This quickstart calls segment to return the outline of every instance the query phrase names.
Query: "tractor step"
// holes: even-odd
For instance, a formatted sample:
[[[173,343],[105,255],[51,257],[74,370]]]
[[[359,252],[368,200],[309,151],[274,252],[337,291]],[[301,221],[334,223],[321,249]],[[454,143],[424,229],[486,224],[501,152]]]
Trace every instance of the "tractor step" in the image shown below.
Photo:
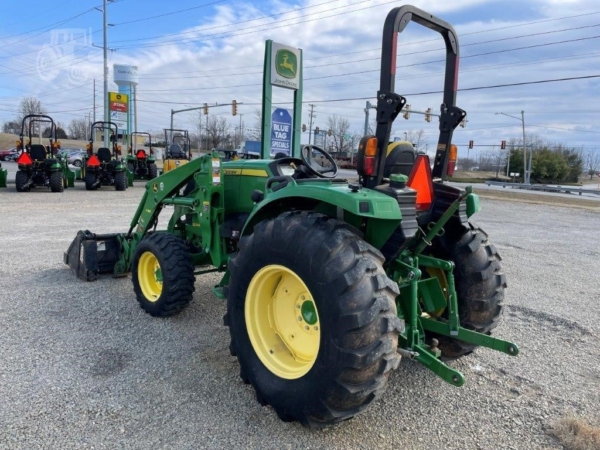
[[[64,254],[64,263],[68,265],[75,271],[78,278],[87,281],[93,281],[97,279],[99,274],[114,273],[115,266],[121,255],[121,239],[122,235],[118,233],[112,234],[94,234],[87,230],[78,232],[76,237]]]

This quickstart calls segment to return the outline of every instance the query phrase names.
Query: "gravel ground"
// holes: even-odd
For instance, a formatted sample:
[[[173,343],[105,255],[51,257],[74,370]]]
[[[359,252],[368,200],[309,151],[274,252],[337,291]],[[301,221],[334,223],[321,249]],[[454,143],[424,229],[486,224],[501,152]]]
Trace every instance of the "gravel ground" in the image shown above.
[[[142,193],[140,185],[121,193],[107,188],[92,194],[80,185],[61,194],[40,191],[17,195],[13,186],[0,190],[0,352],[0,449],[75,448],[273,448],[298,448],[515,449],[562,448],[545,432],[553,421],[569,413],[600,420],[600,351],[597,345],[600,326],[600,278],[597,273],[600,245],[597,213],[579,209],[487,200],[476,221],[487,231],[503,257],[509,285],[505,317],[495,334],[520,344],[521,354],[515,358],[484,349],[453,363],[468,379],[463,389],[450,386],[416,363],[405,360],[391,376],[386,396],[357,418],[322,431],[310,431],[295,423],[282,423],[270,407],[261,407],[255,400],[253,390],[239,380],[237,360],[228,354],[228,329],[221,324],[226,304],[212,295],[211,288],[219,279],[215,276],[198,277],[194,303],[179,316],[164,320],[149,317],[136,305],[130,279],[103,278],[93,283],[80,282],[62,262],[62,255],[79,229],[106,232],[125,231]]]

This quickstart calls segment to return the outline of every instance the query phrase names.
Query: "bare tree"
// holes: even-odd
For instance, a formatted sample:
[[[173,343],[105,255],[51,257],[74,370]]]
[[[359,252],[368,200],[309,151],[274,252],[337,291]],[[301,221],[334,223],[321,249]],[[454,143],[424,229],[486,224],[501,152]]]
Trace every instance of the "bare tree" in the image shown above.
[[[586,163],[587,173],[591,179],[600,172],[600,151],[590,150],[587,155],[586,159]]]
[[[417,151],[425,151],[424,139],[425,135],[425,131],[422,129],[418,130],[411,130],[406,132],[406,141],[411,142]]]
[[[352,151],[351,144],[352,139],[349,134],[350,124],[347,119],[334,115],[327,118],[327,123],[328,129],[332,132],[331,136],[327,138],[329,148],[331,149],[332,153],[346,153]]]
[[[207,129],[205,130],[208,136],[209,148],[218,148],[224,146],[232,146],[231,137],[230,126],[227,121],[224,117],[216,117],[214,116],[209,118],[208,125]]]
[[[82,140],[89,138],[87,135],[88,127],[88,123],[86,119],[82,118],[80,119],[72,119],[68,127],[69,136],[73,139]]]
[[[2,130],[3,133],[15,134],[19,134],[19,133],[21,129],[21,123],[16,120],[12,120],[7,122],[6,121],[3,125]]]
[[[262,111],[258,108],[253,112],[254,120],[254,128],[252,128],[245,130],[245,134],[248,139],[256,141],[261,141],[262,137]]]
[[[41,101],[33,97],[26,97],[21,100],[19,107],[19,112],[16,121],[21,124],[25,116],[33,114],[47,114],[47,112],[42,105]],[[35,122],[32,129],[32,132],[37,133],[40,131],[42,123],[38,122]]]

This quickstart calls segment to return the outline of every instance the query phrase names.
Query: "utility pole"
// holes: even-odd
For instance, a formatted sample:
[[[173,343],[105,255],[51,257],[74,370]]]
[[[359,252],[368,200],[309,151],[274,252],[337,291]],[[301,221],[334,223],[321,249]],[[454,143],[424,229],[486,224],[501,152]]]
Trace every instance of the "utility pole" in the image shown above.
[[[103,82],[104,82],[103,96],[104,102],[104,121],[108,122],[110,118],[109,116],[108,101],[108,75],[107,52],[107,0],[103,0],[103,52],[104,74]],[[105,132],[104,135],[104,146],[108,148],[109,133]]]
[[[366,101],[366,106],[364,110],[365,114],[364,134],[365,137],[368,133],[369,112],[370,109],[376,109],[376,107],[369,102],[371,101]]]
[[[313,118],[316,118],[316,113],[314,113],[314,109],[315,105],[313,104],[309,104],[310,108],[309,117],[309,140],[308,145],[311,145],[312,125],[313,123]]]
[[[209,126],[209,118],[208,113],[207,111],[206,118],[206,149],[208,153],[209,151]]]
[[[96,86],[95,79],[93,79],[93,122],[97,121],[96,120]]]
[[[496,112],[495,115],[502,115],[513,118],[522,122],[522,128],[523,150],[523,165],[524,163],[523,172],[523,180],[524,184],[530,184],[530,178],[531,162],[533,154],[533,149],[530,150],[531,154],[530,153],[529,170],[527,163],[527,149],[526,144],[525,127],[524,112],[522,109],[521,114],[521,118],[514,116],[501,112]]]
[[[243,114],[239,114],[240,119],[239,122],[239,143],[238,147],[241,147],[242,140],[243,136],[242,123],[242,118]]]

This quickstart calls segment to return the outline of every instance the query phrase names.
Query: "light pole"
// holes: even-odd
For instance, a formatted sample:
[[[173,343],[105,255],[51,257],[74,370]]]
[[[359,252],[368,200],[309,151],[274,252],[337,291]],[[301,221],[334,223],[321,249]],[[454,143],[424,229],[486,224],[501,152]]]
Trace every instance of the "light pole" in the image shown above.
[[[533,149],[531,148],[530,152],[529,169],[527,163],[527,159],[525,135],[525,127],[524,112],[522,109],[521,114],[521,118],[501,112],[494,113],[497,115],[502,115],[513,118],[517,120],[521,121],[522,125],[523,152],[524,174],[524,184],[530,184],[530,174]]]

